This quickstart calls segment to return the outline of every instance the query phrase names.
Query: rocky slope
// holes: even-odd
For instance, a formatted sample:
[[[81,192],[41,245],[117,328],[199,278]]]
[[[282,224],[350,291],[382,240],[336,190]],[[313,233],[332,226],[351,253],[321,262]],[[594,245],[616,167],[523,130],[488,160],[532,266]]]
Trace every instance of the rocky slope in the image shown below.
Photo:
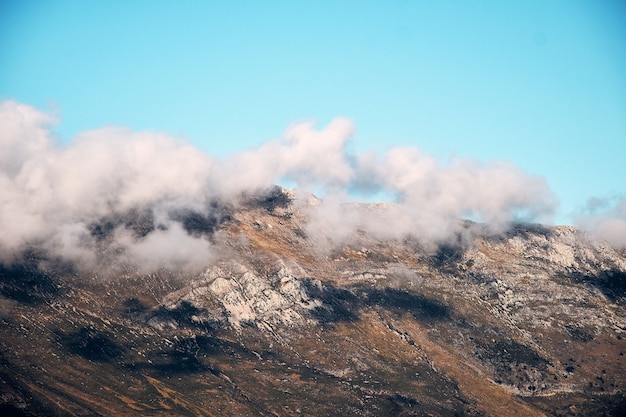
[[[626,374],[626,253],[592,240],[574,228],[517,225],[498,235],[482,232],[479,225],[467,223],[460,239],[427,249],[415,239],[380,241],[358,231],[344,244],[321,251],[309,234],[306,213],[285,191],[275,190],[269,195],[244,199],[208,224],[189,218],[189,229],[200,228],[223,249],[202,272],[167,271],[145,274],[131,268],[114,268],[115,274],[85,273],[32,252],[23,263],[0,266],[0,411],[6,415],[310,416],[381,416],[624,415]],[[93,226],[106,239],[105,227]]]

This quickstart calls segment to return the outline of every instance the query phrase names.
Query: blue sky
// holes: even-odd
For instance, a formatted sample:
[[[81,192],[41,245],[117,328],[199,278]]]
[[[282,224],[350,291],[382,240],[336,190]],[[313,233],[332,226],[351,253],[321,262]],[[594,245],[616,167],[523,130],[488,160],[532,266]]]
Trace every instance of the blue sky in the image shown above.
[[[571,214],[582,209],[591,197],[599,201],[624,198],[626,187],[626,3],[618,1],[241,1],[34,1],[0,0],[0,99],[13,99],[55,114],[60,120],[55,130],[64,142],[81,131],[113,125],[178,134],[215,156],[257,147],[280,134],[295,121],[312,120],[323,126],[338,115],[353,120],[357,131],[350,146],[359,151],[413,145],[443,162],[456,155],[485,161],[508,160],[529,173],[544,176],[561,201],[556,223],[571,222]]]

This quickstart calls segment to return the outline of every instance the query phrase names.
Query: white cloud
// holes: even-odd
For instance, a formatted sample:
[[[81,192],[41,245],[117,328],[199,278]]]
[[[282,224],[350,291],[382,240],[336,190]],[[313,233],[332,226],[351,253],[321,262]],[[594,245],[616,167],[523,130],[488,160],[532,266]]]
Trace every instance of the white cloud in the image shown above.
[[[162,268],[170,268],[175,269],[188,268],[192,270],[197,270],[210,264],[213,259],[213,248],[208,240],[191,236],[178,224],[173,224],[166,230],[156,230],[138,241],[127,231],[122,230],[117,233],[116,241],[128,249],[125,254],[129,263],[138,265],[141,271],[145,272]]]
[[[626,248],[626,197],[617,197],[604,199],[598,198],[593,198],[589,199],[586,209],[577,219],[577,224],[581,227],[588,230],[597,237],[606,241],[615,247]]]
[[[0,104],[0,231],[0,261],[9,262],[29,245],[39,245],[58,256],[84,264],[98,262],[99,253],[121,253],[144,265],[157,266],[153,261],[174,265],[208,262],[213,249],[204,236],[186,232],[171,212],[187,206],[203,220],[211,201],[220,200],[225,203],[244,192],[266,189],[282,180],[292,181],[302,189],[322,189],[326,194],[323,203],[310,208],[309,232],[321,243],[333,245],[345,242],[357,229],[387,239],[417,236],[424,244],[444,241],[459,230],[459,218],[467,216],[489,223],[499,230],[523,213],[534,219],[542,219],[554,209],[554,197],[543,179],[528,175],[512,165],[501,162],[486,164],[459,158],[445,165],[413,148],[394,148],[382,155],[371,153],[351,155],[345,148],[355,128],[348,119],[336,119],[319,131],[310,123],[294,125],[280,138],[266,143],[256,149],[234,154],[225,159],[216,159],[202,152],[186,141],[164,134],[109,127],[81,133],[68,145],[57,144],[50,129],[54,119],[34,108],[13,102]],[[356,188],[375,192],[386,192],[397,196],[396,204],[368,207],[346,203],[350,200],[349,190]],[[148,210],[154,223],[142,234],[132,230],[124,216]],[[93,233],[94,225],[109,221],[112,232],[101,226],[100,235]],[[106,252],[106,244],[119,250]]]

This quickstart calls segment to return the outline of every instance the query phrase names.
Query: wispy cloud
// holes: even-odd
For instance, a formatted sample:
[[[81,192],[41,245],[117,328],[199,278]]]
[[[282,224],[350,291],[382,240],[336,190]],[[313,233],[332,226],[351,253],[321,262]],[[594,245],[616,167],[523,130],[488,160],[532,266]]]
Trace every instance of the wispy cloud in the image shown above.
[[[604,240],[617,247],[626,247],[626,196],[615,196],[611,198],[590,198],[587,202],[586,206],[577,217],[577,225],[589,231],[599,238]]]

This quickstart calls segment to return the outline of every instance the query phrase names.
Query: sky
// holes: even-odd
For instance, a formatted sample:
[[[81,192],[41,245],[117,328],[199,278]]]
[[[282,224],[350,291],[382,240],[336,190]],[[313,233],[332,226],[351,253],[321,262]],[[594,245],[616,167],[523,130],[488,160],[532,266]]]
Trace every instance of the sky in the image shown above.
[[[552,223],[585,224],[591,228],[626,231],[626,3],[619,1],[477,1],[204,1],[136,1],[0,0],[0,99],[26,104],[56,118],[52,132],[60,143],[70,143],[82,133],[111,126],[126,127],[139,132],[159,132],[187,140],[212,156],[223,157],[262,148],[300,122],[310,122],[320,132],[339,117],[351,121],[347,153],[358,156],[373,151],[383,155],[394,149],[417,149],[444,167],[459,158],[484,164],[507,162],[529,175],[542,177],[557,198]],[[608,214],[620,220],[617,229],[599,219]]]

